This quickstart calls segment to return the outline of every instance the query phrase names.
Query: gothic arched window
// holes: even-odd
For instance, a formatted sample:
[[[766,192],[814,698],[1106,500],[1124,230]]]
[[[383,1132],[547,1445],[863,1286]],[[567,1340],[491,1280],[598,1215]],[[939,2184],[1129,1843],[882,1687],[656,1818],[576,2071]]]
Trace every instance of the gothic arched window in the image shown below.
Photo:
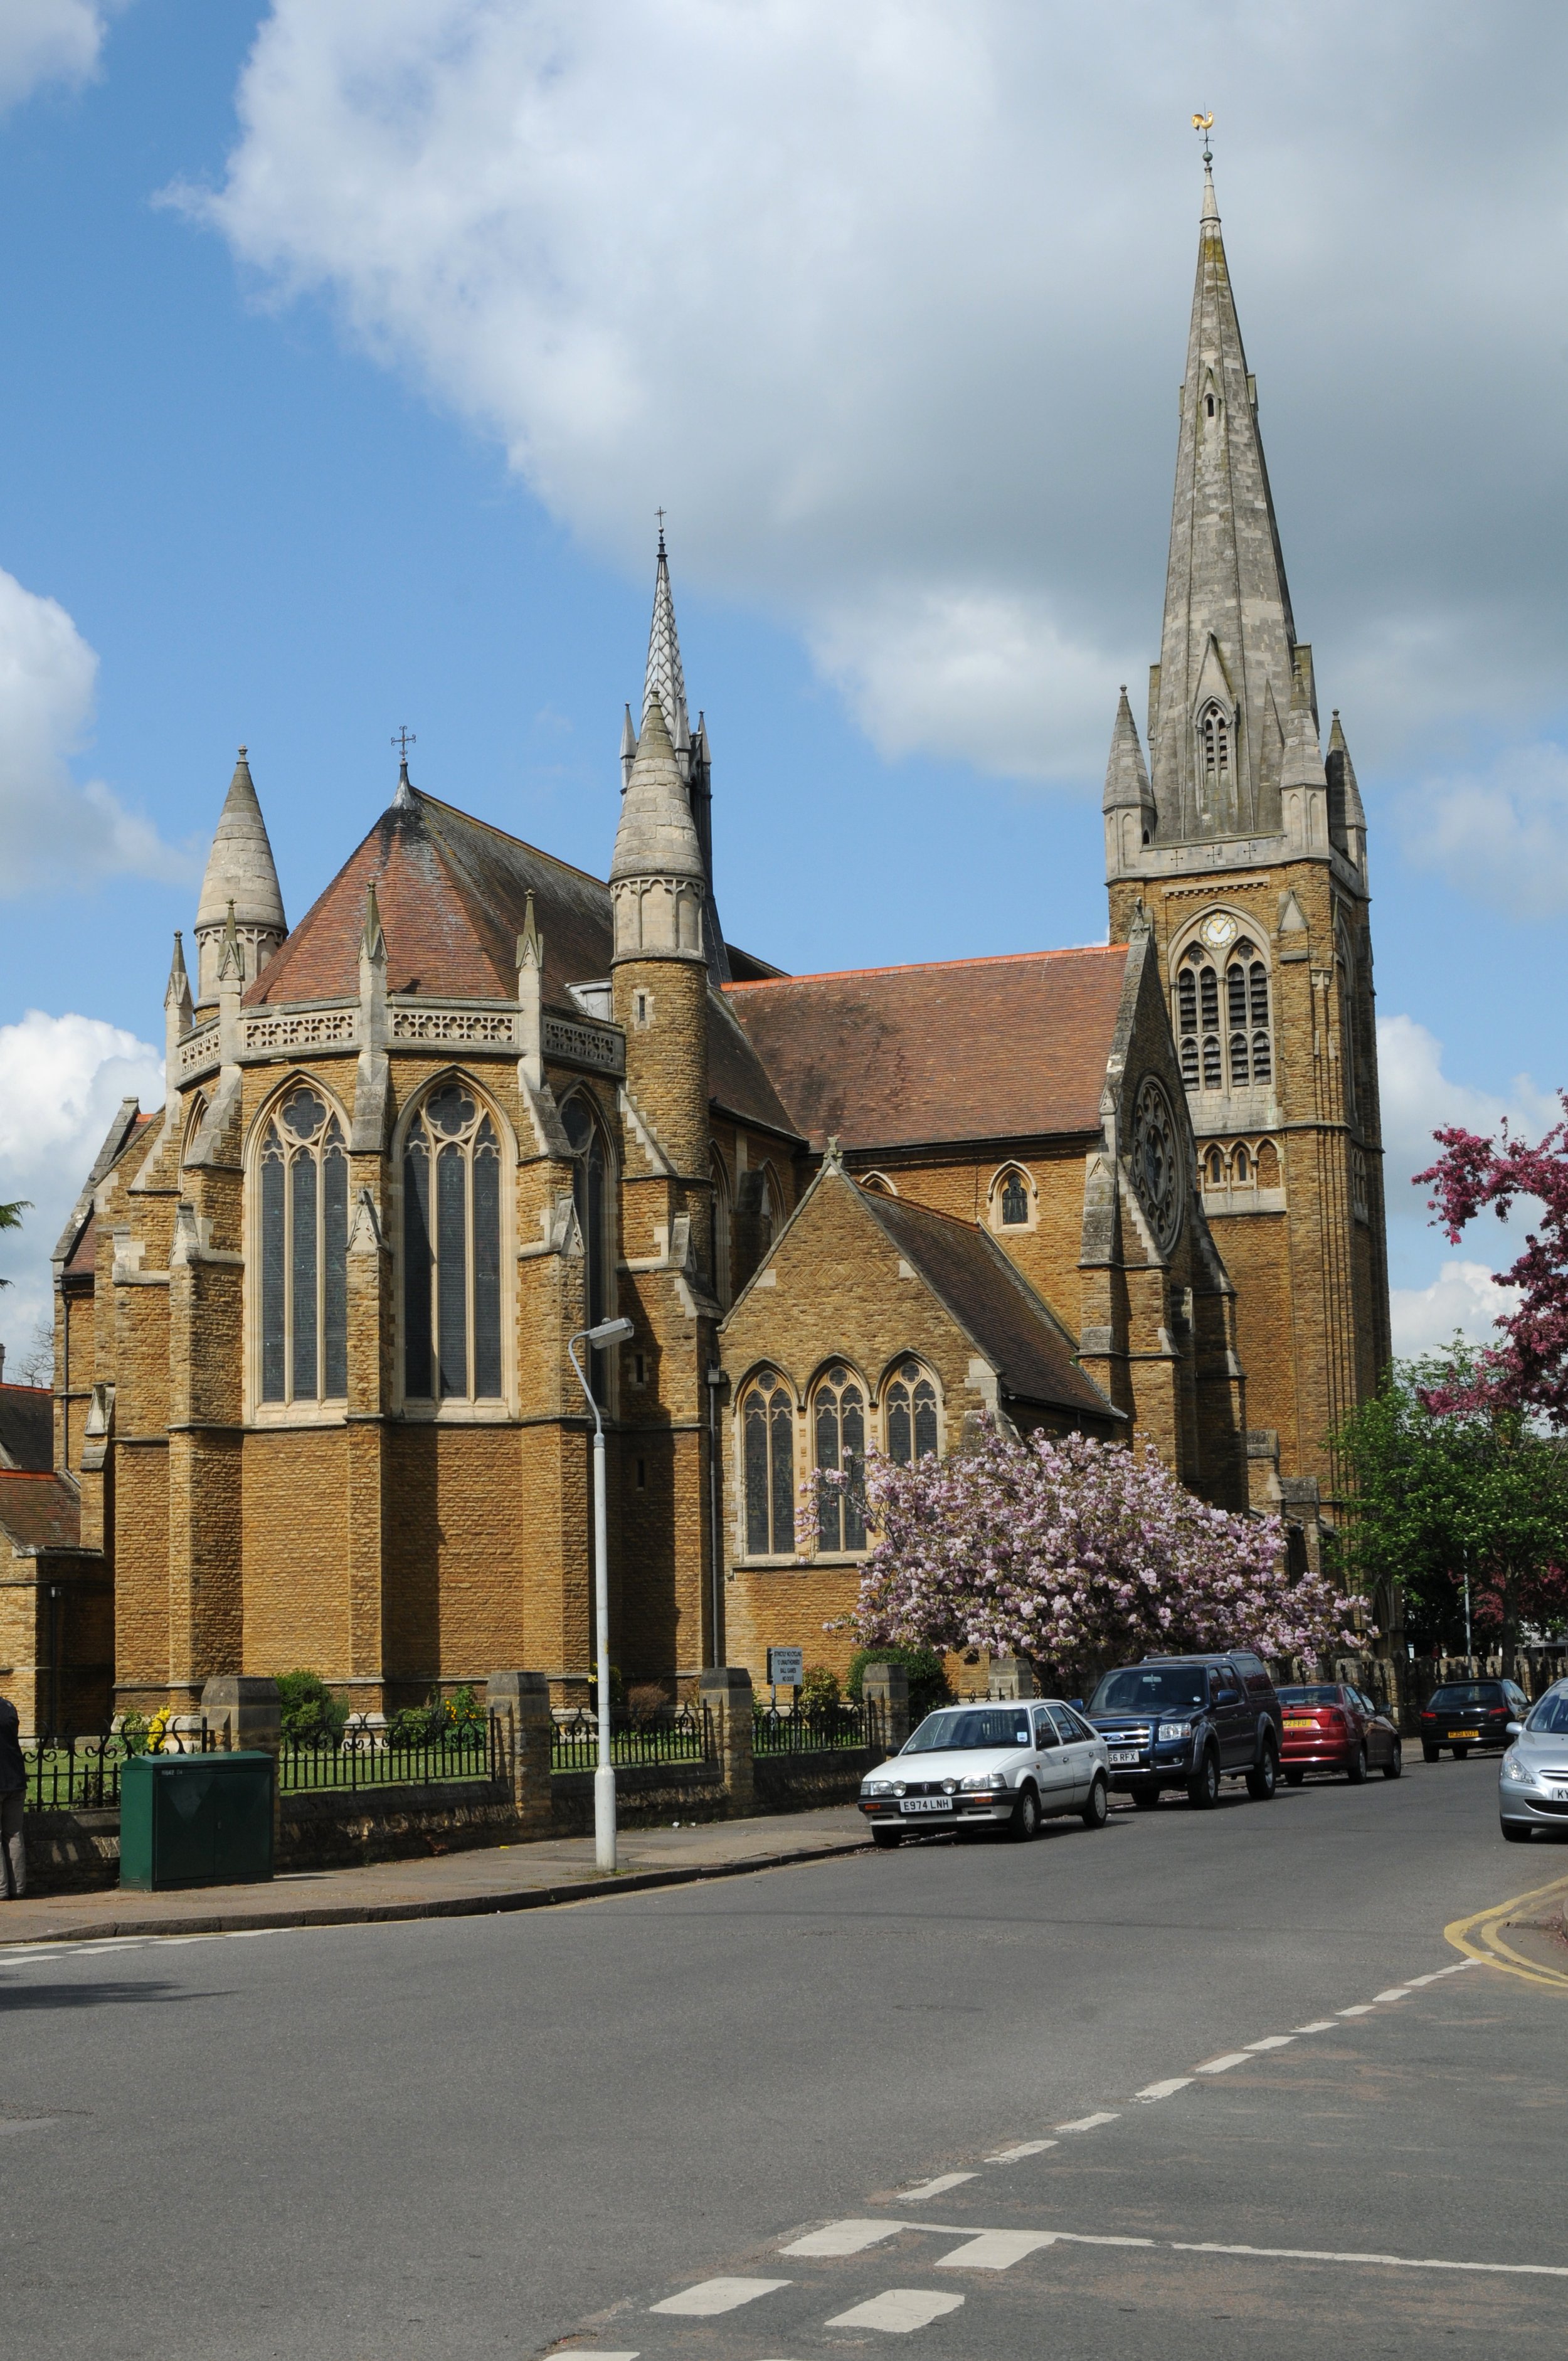
[[[1003,1226],[1026,1226],[1029,1216],[1028,1191],[1023,1176],[1014,1167],[1004,1175],[999,1194],[1000,1221]]]
[[[1217,1188],[1223,1185],[1224,1175],[1223,1155],[1219,1146],[1213,1146],[1207,1151],[1205,1165],[1207,1186]]]
[[[1201,783],[1201,802],[1206,809],[1214,807],[1230,785],[1232,763],[1232,721],[1224,708],[1216,701],[1209,702],[1199,716],[1199,751]]]
[[[1245,1145],[1236,1148],[1233,1163],[1233,1179],[1234,1183],[1240,1185],[1250,1185],[1253,1179],[1251,1160]]]
[[[342,1125],[321,1093],[304,1083],[290,1092],[276,1108],[261,1138],[258,1170],[258,1231],[260,1281],[260,1400],[267,1404],[344,1399],[347,1390],[346,1286],[347,1159]]]
[[[441,1083],[423,1100],[406,1136],[402,1156],[403,1209],[404,1394],[409,1400],[495,1400],[503,1395],[501,1268],[501,1148],[495,1123],[468,1085],[456,1080]]]
[[[902,1466],[938,1453],[938,1415],[935,1386],[928,1373],[916,1361],[904,1362],[884,1388],[884,1429],[888,1458]]]
[[[740,1416],[747,1554],[752,1556],[785,1555],[795,1552],[794,1404],[788,1385],[773,1371],[763,1371],[751,1381],[741,1397]]]
[[[1272,1080],[1272,1043],[1267,969],[1255,943],[1244,937],[1232,941],[1225,956],[1223,1003],[1221,975],[1202,940],[1186,951],[1176,979],[1176,1016],[1179,1061],[1186,1087],[1212,1091],[1239,1089]],[[1234,935],[1235,920],[1222,913],[1205,923],[1223,948],[1226,934]]]
[[[575,1155],[573,1180],[574,1202],[585,1256],[585,1323],[593,1326],[613,1315],[608,1175],[609,1164],[603,1132],[587,1093],[577,1093],[567,1098],[561,1109],[563,1126]],[[608,1400],[609,1355],[598,1350],[592,1356],[592,1383],[596,1398],[603,1406]]]
[[[861,1483],[865,1452],[865,1395],[856,1376],[841,1365],[835,1365],[817,1384],[813,1399],[814,1464],[819,1472],[842,1472],[849,1480],[844,1486],[825,1489],[818,1503],[818,1548],[833,1553],[860,1551],[866,1546]]]

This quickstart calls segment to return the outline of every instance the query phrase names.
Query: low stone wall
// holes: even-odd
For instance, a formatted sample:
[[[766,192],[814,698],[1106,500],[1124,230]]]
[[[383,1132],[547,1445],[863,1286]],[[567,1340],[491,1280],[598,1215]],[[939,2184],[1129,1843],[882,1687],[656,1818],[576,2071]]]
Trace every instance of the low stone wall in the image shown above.
[[[841,1752],[755,1756],[752,1768],[757,1808],[762,1813],[784,1813],[855,1801],[864,1774],[884,1758],[880,1750],[855,1749]]]
[[[116,1883],[119,1872],[119,1813],[117,1807],[81,1812],[48,1811],[26,1814],[24,1827],[29,1892],[60,1894],[90,1891]]]
[[[649,1764],[616,1768],[617,1819],[621,1828],[652,1827],[673,1822],[717,1821],[729,1817],[729,1799],[718,1765],[695,1763]],[[591,1835],[594,1827],[593,1774],[590,1771],[553,1773],[552,1798],[554,1828],[561,1835]]]
[[[510,1789],[504,1783],[475,1779],[346,1791],[326,1790],[286,1794],[282,1798],[280,1839],[277,1865],[280,1870],[328,1869],[438,1856],[453,1851],[508,1844],[518,1840],[518,1822]]]

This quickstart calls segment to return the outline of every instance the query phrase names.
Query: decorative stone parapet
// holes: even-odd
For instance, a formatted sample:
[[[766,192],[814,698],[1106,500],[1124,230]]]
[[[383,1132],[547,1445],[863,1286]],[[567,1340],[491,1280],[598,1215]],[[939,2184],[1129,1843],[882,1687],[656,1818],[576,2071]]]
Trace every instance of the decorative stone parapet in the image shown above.
[[[493,1729],[500,1728],[502,1759],[511,1793],[520,1836],[528,1838],[551,1835],[554,1827],[551,1774],[553,1720],[548,1678],[543,1673],[514,1670],[490,1673],[486,1682],[486,1708]]]
[[[719,1667],[704,1670],[699,1676],[699,1702],[712,1718],[717,1750],[731,1817],[748,1816],[754,1808],[755,1795],[752,1736],[753,1697],[750,1671],[743,1667]]]

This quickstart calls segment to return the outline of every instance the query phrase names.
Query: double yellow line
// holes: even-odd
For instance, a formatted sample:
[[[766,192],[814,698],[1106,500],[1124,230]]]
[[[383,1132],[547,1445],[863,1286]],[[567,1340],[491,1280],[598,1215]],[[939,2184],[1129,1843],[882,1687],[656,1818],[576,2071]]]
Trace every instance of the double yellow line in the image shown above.
[[[1526,1958],[1504,1940],[1501,1928],[1522,1915],[1541,1916],[1541,1911],[1530,1908],[1554,1900],[1568,1901],[1568,1877],[1451,1922],[1443,1928],[1445,1939],[1468,1957],[1499,1968],[1528,1982],[1551,1990],[1568,1993],[1568,1968],[1557,1969]]]

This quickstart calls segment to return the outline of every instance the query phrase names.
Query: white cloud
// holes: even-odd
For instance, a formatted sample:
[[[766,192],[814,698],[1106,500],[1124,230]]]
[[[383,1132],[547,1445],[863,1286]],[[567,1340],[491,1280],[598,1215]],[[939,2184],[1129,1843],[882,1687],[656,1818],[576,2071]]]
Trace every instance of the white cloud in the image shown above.
[[[1204,0],[1128,0],[1113,11],[1038,0],[273,0],[238,91],[241,133],[219,191],[188,198],[276,295],[324,294],[357,342],[501,441],[537,495],[592,547],[641,566],[654,502],[669,506],[678,572],[796,627],[880,744],[963,752],[1001,771],[1097,779],[1113,718],[1113,687],[1153,657],[1199,198],[1187,116],[1201,89],[1220,117],[1220,189],[1302,623],[1365,771],[1405,732],[1554,697],[1568,641],[1556,577],[1568,525],[1568,456],[1559,422],[1568,16],[1510,0],[1480,13],[1456,0],[1327,0],[1258,10]],[[1504,120],[1482,169],[1455,170],[1480,120]]]
[[[1478,1345],[1496,1341],[1496,1321],[1520,1301],[1520,1290],[1497,1284],[1491,1270],[1480,1261],[1444,1259],[1438,1278],[1424,1289],[1391,1289],[1392,1338],[1396,1356],[1412,1358],[1444,1349],[1458,1333]]]
[[[96,71],[111,9],[127,5],[127,0],[5,0],[0,8],[0,113],[19,103],[44,83],[56,81],[80,84]]]
[[[126,810],[101,779],[78,785],[69,763],[92,721],[97,658],[58,601],[28,592],[10,575],[0,569],[0,832],[5,847],[0,868],[0,896],[16,896],[42,884],[79,884],[116,873],[178,881],[194,873],[192,855],[165,846],[149,822]]]
[[[16,1023],[0,1027],[0,1201],[31,1200],[21,1231],[0,1234],[0,1273],[13,1283],[0,1292],[0,1332],[19,1349],[51,1306],[49,1255],[122,1100],[136,1095],[148,1108],[163,1104],[163,1063],[158,1052],[129,1030],[76,1013],[54,1016],[31,1009]]]
[[[1400,818],[1407,857],[1418,865],[1442,872],[1452,884],[1516,916],[1545,917],[1568,908],[1568,752],[1560,743],[1546,741],[1503,751],[1481,774],[1431,778],[1401,798]]]

